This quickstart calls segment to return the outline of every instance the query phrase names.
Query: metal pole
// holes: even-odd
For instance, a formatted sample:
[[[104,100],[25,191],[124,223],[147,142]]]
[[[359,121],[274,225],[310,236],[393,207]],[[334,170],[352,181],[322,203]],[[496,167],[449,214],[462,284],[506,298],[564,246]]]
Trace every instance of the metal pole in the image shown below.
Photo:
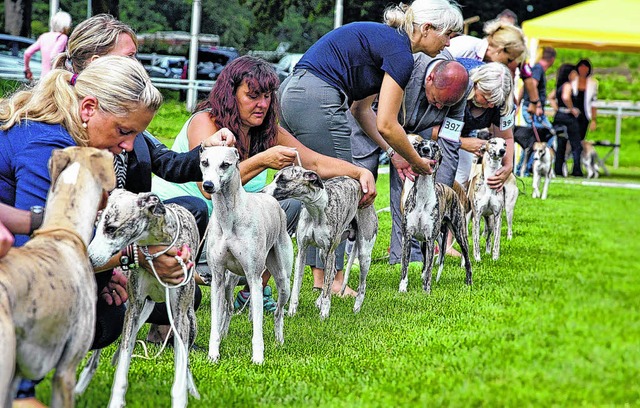
[[[621,133],[622,111],[622,107],[620,105],[617,109],[616,120],[615,141],[615,145],[618,146],[620,145]],[[614,147],[614,164],[613,162],[614,169],[617,169],[619,165],[619,147]]]
[[[188,69],[188,75],[189,83],[187,93],[187,110],[191,112],[195,109],[197,100],[197,86],[196,82],[198,58],[198,36],[200,32],[201,12],[201,0],[194,0],[192,8],[191,36]]]
[[[339,27],[342,25],[343,17],[343,0],[336,0],[335,12],[334,21],[334,29]]]
[[[53,17],[59,10],[59,0],[50,0],[50,14],[49,21],[51,21]]]
[[[92,0],[87,0],[87,18],[90,18],[92,15]]]

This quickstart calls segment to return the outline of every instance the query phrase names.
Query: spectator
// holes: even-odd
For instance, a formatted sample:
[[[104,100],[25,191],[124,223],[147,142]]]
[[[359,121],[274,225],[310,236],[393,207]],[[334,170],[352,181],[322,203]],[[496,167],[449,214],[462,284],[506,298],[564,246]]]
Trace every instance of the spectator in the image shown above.
[[[597,100],[598,86],[597,80],[593,78],[591,62],[587,59],[582,59],[576,64],[577,77],[571,81],[573,97],[575,101],[575,105],[580,111],[578,118],[579,131],[581,140],[585,140],[586,136],[588,130],[595,131],[597,124],[596,119],[597,113],[597,109],[592,103]]]
[[[557,73],[556,90],[558,109],[554,118],[554,126],[566,126],[568,138],[571,146],[573,161],[572,175],[576,177],[582,177],[580,157],[582,149],[578,119],[580,112],[579,108],[575,106],[570,79],[571,72],[575,70],[575,66],[571,64],[562,64],[558,69]],[[563,166],[565,162],[567,138],[558,138],[555,162],[555,173],[557,177],[564,176]]]
[[[282,125],[306,146],[323,154],[351,162],[352,156],[350,137],[351,132],[346,113],[350,105],[355,118],[364,131],[386,150],[399,152],[395,157],[396,169],[404,175],[432,173],[430,160],[420,158],[407,140],[406,133],[398,120],[403,100],[403,92],[411,77],[413,54],[422,52],[434,57],[448,44],[451,34],[463,29],[463,19],[459,8],[447,0],[416,0],[409,6],[388,7],[384,16],[385,24],[370,22],[357,22],[345,25],[326,34],[307,51],[296,66],[293,74],[284,80],[280,88]],[[314,272],[314,286],[322,286],[324,266],[312,248],[306,260]],[[336,255],[338,272],[334,282],[334,291],[341,287],[343,280],[344,244],[340,245]],[[370,107],[378,93],[379,99],[377,116]],[[353,296],[355,292],[349,287],[345,293]]]
[[[59,53],[63,52],[66,46],[68,37],[71,27],[71,16],[65,12],[59,11],[50,19],[50,31],[40,35],[36,42],[27,48],[24,54],[25,78],[31,80],[33,75],[30,69],[30,62],[31,58],[35,52],[40,51],[41,53],[42,66],[41,77],[45,76],[51,69],[53,60]]]

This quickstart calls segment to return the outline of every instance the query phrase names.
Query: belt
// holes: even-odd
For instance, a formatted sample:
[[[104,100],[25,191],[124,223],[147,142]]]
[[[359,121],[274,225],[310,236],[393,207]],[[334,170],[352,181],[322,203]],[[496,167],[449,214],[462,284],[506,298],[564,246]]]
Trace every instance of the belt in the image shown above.
[[[572,114],[571,109],[564,107],[560,107],[559,109],[558,107],[558,112],[569,114]]]

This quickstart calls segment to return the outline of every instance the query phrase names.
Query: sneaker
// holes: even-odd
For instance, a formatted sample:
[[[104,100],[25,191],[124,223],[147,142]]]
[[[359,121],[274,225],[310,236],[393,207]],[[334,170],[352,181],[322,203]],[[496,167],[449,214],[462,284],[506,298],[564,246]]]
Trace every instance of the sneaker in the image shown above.
[[[272,313],[277,309],[277,304],[273,296],[272,290],[270,286],[266,286],[263,291],[263,308],[266,313]],[[239,311],[247,307],[250,300],[250,292],[247,290],[240,290],[237,295],[234,302],[234,310]]]

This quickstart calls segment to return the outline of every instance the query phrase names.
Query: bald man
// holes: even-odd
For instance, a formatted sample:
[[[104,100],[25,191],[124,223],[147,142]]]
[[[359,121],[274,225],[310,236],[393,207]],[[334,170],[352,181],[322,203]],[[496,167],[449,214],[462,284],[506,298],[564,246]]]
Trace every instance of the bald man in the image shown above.
[[[414,54],[414,66],[411,78],[405,90],[404,104],[399,114],[399,121],[407,133],[414,133],[430,138],[434,135],[443,153],[443,159],[436,175],[436,181],[452,186],[454,181],[458,162],[458,152],[466,102],[471,86],[466,69],[444,50],[440,55],[433,58],[422,53]],[[367,168],[377,175],[378,156],[381,151],[391,151],[390,194],[392,221],[392,230],[389,264],[396,264],[401,262],[401,222],[400,203],[403,180],[406,175],[395,170],[395,166],[405,160],[386,145],[381,145],[365,134],[353,120],[351,140],[354,164]],[[418,243],[414,240],[409,261],[423,261]]]

